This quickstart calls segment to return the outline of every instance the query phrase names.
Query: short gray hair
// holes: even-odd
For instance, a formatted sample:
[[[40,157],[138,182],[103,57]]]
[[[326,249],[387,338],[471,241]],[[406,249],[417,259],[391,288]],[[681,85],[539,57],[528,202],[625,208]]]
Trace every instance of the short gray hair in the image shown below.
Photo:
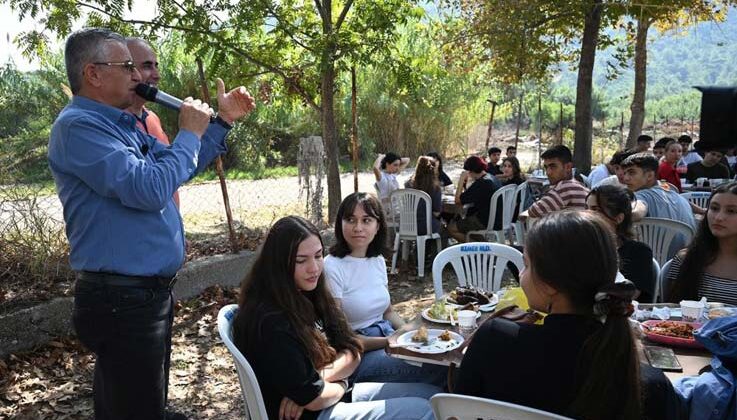
[[[125,38],[119,34],[110,30],[102,28],[87,28],[72,33],[67,39],[65,49],[65,63],[68,79],[72,93],[76,95],[82,86],[83,70],[85,65],[102,59],[106,43],[111,41],[126,44]]]

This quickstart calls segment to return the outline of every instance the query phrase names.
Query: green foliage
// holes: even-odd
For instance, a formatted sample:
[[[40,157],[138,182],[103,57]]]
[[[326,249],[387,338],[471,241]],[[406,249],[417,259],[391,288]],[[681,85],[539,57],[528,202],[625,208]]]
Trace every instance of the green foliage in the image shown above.
[[[52,122],[68,100],[62,89],[63,74],[60,70],[61,63],[58,56],[53,56],[44,61],[42,69],[31,73],[23,73],[16,69],[11,62],[0,67],[0,109],[4,109],[0,114],[0,165],[4,169],[0,177],[0,183],[10,183],[20,180],[27,182],[37,182],[50,178],[46,162],[47,145]]]

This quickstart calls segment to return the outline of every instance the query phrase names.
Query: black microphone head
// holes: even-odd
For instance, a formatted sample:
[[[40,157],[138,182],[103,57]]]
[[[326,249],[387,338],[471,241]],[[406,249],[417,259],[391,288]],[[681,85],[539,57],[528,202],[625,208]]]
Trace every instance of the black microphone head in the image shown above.
[[[158,90],[156,87],[143,83],[139,83],[135,89],[136,94],[148,101],[155,101]]]

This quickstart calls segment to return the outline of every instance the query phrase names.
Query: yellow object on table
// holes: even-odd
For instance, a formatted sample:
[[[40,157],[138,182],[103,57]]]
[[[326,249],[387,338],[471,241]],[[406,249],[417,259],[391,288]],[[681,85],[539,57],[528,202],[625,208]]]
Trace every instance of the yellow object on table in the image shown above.
[[[530,309],[528,301],[521,287],[515,287],[503,289],[503,295],[500,299],[496,307],[496,311],[515,305],[526,312],[529,308]],[[544,318],[547,314],[537,312],[544,317],[535,323],[541,326],[544,322]]]

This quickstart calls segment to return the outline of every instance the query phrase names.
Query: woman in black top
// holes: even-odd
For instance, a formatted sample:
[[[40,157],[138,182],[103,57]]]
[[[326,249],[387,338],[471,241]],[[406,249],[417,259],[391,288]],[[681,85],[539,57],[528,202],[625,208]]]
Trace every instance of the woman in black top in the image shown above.
[[[274,419],[324,419],[354,417],[377,419],[391,417],[397,418],[430,419],[433,414],[426,399],[440,389],[424,384],[356,384],[352,394],[347,393],[351,387],[347,380],[360,363],[361,345],[328,291],[323,274],[323,245],[318,231],[311,223],[299,217],[289,216],[277,221],[268,234],[260,254],[242,283],[239,301],[240,310],[233,323],[234,342],[252,366],[257,378],[269,418]]]
[[[476,332],[464,358],[455,389],[459,393],[506,401],[581,419],[612,419],[677,418],[678,403],[671,385],[662,373],[647,366],[642,369],[644,381],[641,388],[639,359],[628,318],[632,310],[631,299],[637,293],[631,282],[614,283],[617,269],[615,244],[609,227],[602,217],[593,212],[564,210],[546,215],[530,228],[525,245],[525,269],[521,275],[521,285],[532,309],[548,313],[543,325],[518,324],[498,317],[486,323]]]
[[[522,174],[520,164],[516,157],[507,157],[503,159],[501,167],[502,167],[502,174],[496,177],[501,180],[505,186],[510,184],[519,185],[526,181],[525,180]]]
[[[651,249],[647,244],[634,240],[631,203],[634,199],[633,194],[625,186],[617,184],[600,185],[592,189],[586,199],[587,208],[603,215],[616,232],[619,261],[619,270],[625,278],[633,282],[640,291],[639,300],[643,302],[653,302],[656,284],[657,280],[653,271],[653,254]]]
[[[442,159],[438,153],[433,151],[426,154],[426,156],[429,156],[433,158],[437,161],[438,176],[441,186],[444,187],[452,184],[450,177],[444,172]]]

